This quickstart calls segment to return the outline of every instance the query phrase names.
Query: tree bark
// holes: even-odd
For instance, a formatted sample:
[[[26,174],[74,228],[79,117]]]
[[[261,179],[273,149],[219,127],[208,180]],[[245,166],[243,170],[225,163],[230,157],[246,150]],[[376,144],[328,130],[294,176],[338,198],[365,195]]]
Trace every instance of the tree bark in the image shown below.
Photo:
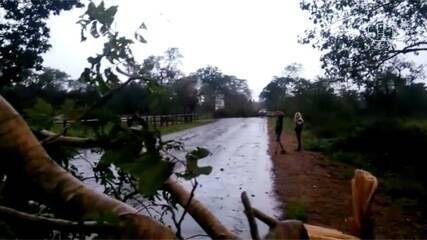
[[[102,223],[98,223],[95,221],[78,222],[61,219],[44,217],[26,213],[11,208],[0,206],[0,218],[10,224],[29,225],[33,227],[37,227],[38,229],[53,230],[57,230],[69,232],[99,233],[116,234],[120,231],[119,227],[113,224]]]
[[[58,134],[57,133],[46,130],[42,130],[38,132],[37,131],[36,135],[43,138],[47,139],[50,138],[54,138],[54,140],[50,141],[48,141],[44,144],[57,144],[59,145],[72,147],[79,148],[85,148],[104,147],[112,145],[113,144],[109,141],[104,140],[104,141],[92,138],[73,137],[71,136],[58,136]]]
[[[188,212],[193,218],[211,238],[216,239],[237,239],[237,236],[235,235],[218,220],[214,214],[210,211],[197,199],[193,198],[187,208]],[[165,182],[165,187],[164,187],[181,206],[185,207],[190,197],[190,193],[186,190],[178,183],[174,179],[170,179]]]
[[[250,228],[251,236],[253,240],[259,240],[260,238],[257,225],[256,220],[254,216],[253,210],[252,208],[248,197],[246,191],[243,191],[241,195],[241,199],[244,206],[245,212],[246,215],[249,223]]]
[[[216,239],[236,239],[237,237],[226,227],[219,221],[219,219],[198,200],[194,197],[188,206],[187,211],[210,237]],[[185,207],[190,197],[190,192],[188,191],[173,179],[168,179],[165,183],[164,189],[170,193],[175,200],[183,207]],[[102,143],[95,139],[90,138],[68,137],[62,136],[56,138],[54,143],[72,147],[81,147],[85,148],[90,147],[102,147]],[[39,133],[46,137],[57,136],[57,133],[44,130]]]
[[[118,224],[126,229],[121,236],[129,238],[175,238],[174,234],[170,229],[147,217],[137,213],[136,209],[120,201],[113,199],[106,195],[95,191],[85,185],[62,168],[55,162],[51,159],[39,142],[33,134],[27,124],[11,105],[0,95],[0,149],[5,149],[18,154],[19,158],[15,159],[17,165],[22,167],[22,173],[35,185],[41,189],[43,195],[48,199],[55,202],[63,208],[61,209],[80,217],[88,213],[94,212],[111,214],[117,214],[120,220]],[[4,162],[1,164],[9,164]]]

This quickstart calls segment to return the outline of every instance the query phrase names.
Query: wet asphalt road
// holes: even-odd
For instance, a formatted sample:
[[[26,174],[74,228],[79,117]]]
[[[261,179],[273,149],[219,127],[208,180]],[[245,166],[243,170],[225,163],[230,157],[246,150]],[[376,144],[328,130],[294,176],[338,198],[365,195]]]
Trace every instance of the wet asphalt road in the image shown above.
[[[210,175],[198,177],[199,186],[194,195],[200,200],[227,226],[235,233],[242,238],[249,238],[249,229],[247,219],[243,212],[243,206],[240,200],[241,191],[247,191],[253,207],[257,207],[270,215],[279,216],[278,205],[273,192],[272,165],[268,151],[268,140],[266,119],[258,118],[234,118],[232,119],[222,119],[213,123],[167,135],[162,138],[167,139],[174,139],[185,143],[185,148],[189,150],[196,148],[197,146],[206,148],[211,152],[209,156],[199,161],[200,166],[210,165],[214,168]],[[195,227],[193,220],[187,216],[183,231],[188,236],[202,232],[202,230]],[[267,227],[259,221],[260,233],[266,233]],[[186,184],[189,190],[191,185]]]
[[[207,148],[211,154],[207,157],[199,161],[199,166],[211,165],[214,169],[210,175],[198,177],[199,186],[195,192],[195,196],[211,210],[220,220],[226,226],[243,239],[248,239],[250,235],[248,222],[243,212],[243,206],[240,199],[241,191],[247,191],[252,205],[270,215],[276,217],[281,213],[278,209],[279,204],[274,197],[272,175],[272,164],[268,151],[268,140],[266,119],[260,118],[232,118],[228,119],[221,119],[215,122],[164,136],[164,140],[174,139],[183,142],[187,151],[200,147]],[[101,154],[83,150],[80,157],[76,158],[73,164],[82,172],[85,178],[93,175],[89,164],[93,164],[99,160]],[[182,231],[184,238],[198,234],[204,234],[204,232],[188,214],[183,222]],[[100,192],[104,188],[92,179],[84,181]],[[259,232],[263,235],[267,232],[267,227],[262,223],[258,221]],[[181,181],[190,192],[191,186],[189,182]],[[175,152],[174,154],[183,157],[186,152]]]

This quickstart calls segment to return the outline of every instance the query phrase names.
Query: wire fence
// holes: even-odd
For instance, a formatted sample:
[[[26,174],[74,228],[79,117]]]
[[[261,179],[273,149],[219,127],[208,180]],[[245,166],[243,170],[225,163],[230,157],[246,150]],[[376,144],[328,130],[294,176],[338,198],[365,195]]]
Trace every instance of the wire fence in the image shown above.
[[[156,128],[161,127],[165,127],[178,124],[190,123],[199,119],[198,113],[188,113],[186,114],[178,114],[156,115],[137,115],[138,119],[143,119],[147,124]],[[72,124],[76,121],[74,120],[59,119],[54,121],[55,124],[61,125],[65,128],[68,124]],[[123,115],[119,118],[121,118],[122,123],[128,124],[136,115]],[[83,123],[91,123],[95,124],[99,122],[99,120],[94,118],[95,119],[84,119],[80,121]]]

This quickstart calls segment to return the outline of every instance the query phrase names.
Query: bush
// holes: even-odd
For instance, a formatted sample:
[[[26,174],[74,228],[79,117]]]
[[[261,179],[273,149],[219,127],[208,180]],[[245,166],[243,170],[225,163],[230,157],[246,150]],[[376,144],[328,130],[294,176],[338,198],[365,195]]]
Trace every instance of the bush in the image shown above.
[[[419,170],[426,169],[427,163],[420,157],[424,155],[424,147],[427,146],[427,132],[422,128],[415,126],[407,126],[398,121],[381,121],[369,125],[360,130],[356,131],[350,136],[339,141],[335,145],[335,149],[339,149],[345,152],[350,152],[362,154],[372,161],[372,165],[379,171],[392,171],[396,170],[401,173],[404,173],[410,176],[414,174],[426,180],[424,172]]]
[[[346,137],[337,140],[329,149],[329,153],[332,159],[348,163],[354,166],[368,170],[372,172],[380,178],[380,189],[395,198],[409,198],[414,202],[423,203],[427,198],[427,176],[425,173],[427,163],[424,158],[425,151],[424,149],[427,145],[427,131],[421,125],[409,124],[406,121],[388,120],[374,122],[370,124],[366,124],[359,129],[351,133]],[[419,206],[423,211],[427,212],[427,208],[421,204]]]
[[[305,202],[298,200],[294,200],[296,201],[289,201],[286,205],[286,219],[295,219],[303,221],[306,221],[307,219],[308,214],[307,211],[307,205]]]

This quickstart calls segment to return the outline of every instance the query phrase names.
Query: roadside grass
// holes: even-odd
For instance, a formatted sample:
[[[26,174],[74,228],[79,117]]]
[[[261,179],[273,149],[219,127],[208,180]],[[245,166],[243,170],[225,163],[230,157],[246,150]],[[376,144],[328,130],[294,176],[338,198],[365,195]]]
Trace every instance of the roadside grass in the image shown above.
[[[217,119],[210,118],[206,118],[209,116],[203,116],[193,122],[176,124],[162,127],[158,127],[157,130],[159,130],[162,135],[171,133],[195,127],[214,122]],[[92,138],[97,136],[94,130],[88,127],[77,124],[77,125],[71,128],[67,129],[67,134],[65,134],[69,136],[82,137],[87,137]],[[51,130],[54,132],[59,133],[63,130],[62,125],[58,124],[53,126]],[[104,132],[108,132],[113,126],[108,125],[104,127]]]
[[[307,203],[301,200],[297,199],[298,200],[292,200],[287,202],[285,206],[285,211],[286,219],[296,219],[302,221],[306,221],[308,216],[308,207]]]
[[[425,217],[427,213],[427,208],[424,203],[427,198],[426,178],[422,175],[425,163],[422,158],[427,135],[427,118],[406,118],[404,119],[375,120],[369,119],[363,119],[349,131],[336,131],[336,138],[325,139],[311,133],[310,128],[303,129],[307,135],[303,136],[305,149],[323,152],[331,162],[335,162],[340,165],[346,165],[351,168],[341,168],[333,174],[339,179],[346,180],[351,179],[353,173],[352,169],[357,168],[366,170],[377,176],[379,183],[378,193],[385,195],[391,207],[402,211],[414,217],[413,221],[416,225],[425,226]],[[415,237],[426,236],[425,230],[421,231],[415,227],[412,233]]]
[[[165,127],[163,127],[159,129],[162,135],[169,134],[175,132],[181,131],[183,130],[192,128],[211,123],[217,121],[214,119],[199,119],[199,120],[188,123],[172,125]]]
[[[393,119],[396,125],[390,125],[387,120],[368,119],[360,119],[356,125],[345,129],[338,127],[345,124],[334,122],[312,127],[309,122],[305,122],[302,138],[304,149],[323,153],[327,157],[323,158],[327,163],[336,167],[336,171],[332,172],[335,178],[347,181],[353,177],[355,168],[367,170],[376,176],[379,182],[378,193],[382,194],[388,200],[384,203],[413,217],[414,229],[411,233],[415,236],[426,236],[424,215],[427,216],[427,208],[424,203],[427,198],[427,187],[424,183],[426,178],[419,174],[426,162],[422,161],[424,141],[427,134],[427,118],[417,118]],[[307,219],[307,204],[300,200],[294,200],[287,203],[284,209],[287,219]],[[292,135],[294,125],[291,118],[286,118],[284,124],[285,131]],[[268,118],[268,127],[274,130],[275,118]],[[396,157],[395,153],[402,153],[406,153],[407,157]],[[321,134],[330,130],[334,130],[328,134]],[[363,152],[366,148],[373,152]],[[384,152],[394,153],[386,156]],[[362,140],[354,142],[354,138]],[[371,141],[375,138],[380,140]]]
[[[401,122],[402,126],[407,127],[417,127],[421,129],[422,129],[427,132],[427,119],[425,118],[412,118],[408,119],[403,119],[399,122]]]

